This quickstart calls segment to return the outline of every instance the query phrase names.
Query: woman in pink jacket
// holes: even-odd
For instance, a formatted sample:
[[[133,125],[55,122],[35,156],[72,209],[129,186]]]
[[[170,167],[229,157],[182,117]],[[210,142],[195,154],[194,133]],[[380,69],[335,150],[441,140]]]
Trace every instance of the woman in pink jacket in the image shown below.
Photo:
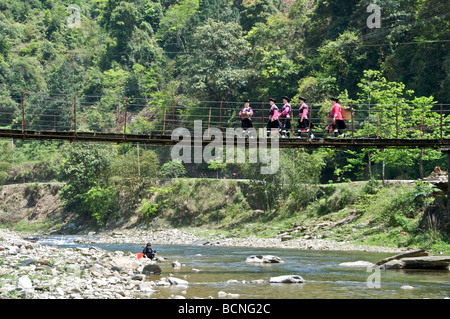
[[[339,134],[341,134],[341,130],[345,129],[346,125],[343,119],[342,112],[342,108],[338,102],[340,101],[336,98],[331,98],[331,100],[333,104],[332,108],[330,112],[330,118],[331,124],[334,130],[334,137],[338,137]],[[345,137],[345,134],[342,134],[342,137]]]
[[[271,107],[269,111],[269,120],[267,124],[267,137],[269,137],[273,128],[278,130],[281,126],[281,124],[278,118],[279,117],[279,113],[278,108],[275,103],[276,103],[276,100],[272,98],[269,99],[269,105],[270,103]]]
[[[286,134],[287,134],[288,139],[290,137],[291,121],[290,117],[291,109],[291,105],[289,104],[290,100],[287,96],[283,96],[283,102],[284,104],[280,115],[281,129],[282,138],[285,138]]]
[[[302,130],[304,130],[308,133],[310,138],[313,139],[315,137],[311,130],[314,126],[312,122],[311,124],[308,118],[308,107],[306,103],[306,99],[303,97],[299,97],[300,106],[299,111],[299,118],[297,127],[298,131],[298,138],[301,138],[301,134]]]

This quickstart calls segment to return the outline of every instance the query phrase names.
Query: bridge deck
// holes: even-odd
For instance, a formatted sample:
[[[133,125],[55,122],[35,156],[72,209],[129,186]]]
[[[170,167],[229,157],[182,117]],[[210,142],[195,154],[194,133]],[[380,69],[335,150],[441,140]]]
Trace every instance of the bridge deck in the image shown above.
[[[160,145],[174,145],[180,142],[176,139],[172,139],[170,135],[154,134],[149,134],[145,135],[137,134],[103,133],[89,132],[79,132],[67,131],[63,132],[53,131],[41,131],[0,129],[0,138],[12,138],[26,140],[59,140],[93,142],[128,143],[136,143]],[[278,139],[278,144],[280,148],[317,148],[321,147],[346,148],[446,148],[450,147],[450,139],[445,138],[441,139],[407,139],[403,138],[397,139],[373,138],[350,138],[317,138],[312,140],[304,138],[300,139],[296,138],[292,138]],[[201,143],[206,146],[212,141],[208,139],[203,139]],[[270,138],[266,141],[269,148],[271,144],[272,138]],[[254,138],[258,146],[262,138]],[[234,144],[237,145],[239,138],[235,137]],[[194,143],[194,138],[191,138],[191,142]],[[248,137],[245,143],[248,144]]]

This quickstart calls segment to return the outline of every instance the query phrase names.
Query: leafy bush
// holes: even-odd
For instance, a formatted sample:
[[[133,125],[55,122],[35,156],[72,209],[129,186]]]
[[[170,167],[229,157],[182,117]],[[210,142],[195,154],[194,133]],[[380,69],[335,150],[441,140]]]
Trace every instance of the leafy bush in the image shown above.
[[[93,187],[99,184],[115,153],[115,147],[107,145],[107,146],[91,144],[73,144],[63,147],[62,151],[64,156],[59,175],[60,180],[65,181],[67,185],[60,191],[60,196],[63,201],[66,210],[76,209],[80,214],[87,212],[82,209],[80,211],[80,206],[83,207],[83,196]]]
[[[161,170],[161,175],[166,178],[176,178],[186,176],[187,172],[183,164],[180,160],[172,160],[162,165]]]
[[[109,217],[114,217],[118,211],[118,205],[116,200],[117,194],[115,190],[106,187],[104,188],[100,186],[94,186],[86,193],[81,195],[77,195],[77,197],[81,198],[85,207],[85,209],[89,211],[96,222],[99,226],[103,226]]]
[[[8,178],[8,171],[11,165],[9,163],[5,162],[0,162],[0,184],[3,184]]]
[[[150,202],[146,199],[143,199],[141,205],[141,206],[138,211],[145,219],[148,219],[153,216],[156,216],[157,212],[158,212],[159,204]]]
[[[363,188],[363,192],[366,194],[376,194],[380,188],[381,186],[381,185],[380,181],[372,177],[371,179],[367,181],[367,182]]]
[[[391,202],[389,209],[385,212],[389,217],[389,221],[392,226],[398,226],[400,220],[405,220],[399,218],[401,216],[413,219],[418,216],[416,215],[430,204],[434,199],[430,195],[437,190],[433,185],[426,183],[416,182],[414,187],[407,189],[402,187],[395,195]]]
[[[400,214],[396,214],[394,215],[393,216],[393,226],[399,226],[403,229],[402,230],[408,233],[411,233],[417,229],[418,224],[419,220],[417,219],[412,219]]]

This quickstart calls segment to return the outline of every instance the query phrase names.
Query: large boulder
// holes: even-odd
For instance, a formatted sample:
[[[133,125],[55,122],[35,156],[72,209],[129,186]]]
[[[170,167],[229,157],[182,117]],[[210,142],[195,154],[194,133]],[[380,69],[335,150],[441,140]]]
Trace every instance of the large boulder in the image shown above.
[[[168,277],[168,282],[172,285],[184,285],[182,286],[188,285],[188,281],[181,279],[173,277]]]
[[[283,275],[285,276],[271,277],[269,281],[271,283],[304,283],[306,282],[301,276],[297,275]]]
[[[385,269],[437,269],[448,270],[450,263],[450,256],[424,256],[420,257],[411,257],[391,260],[385,263],[381,266]]]
[[[147,265],[143,268],[142,273],[147,275],[152,273],[155,274],[161,274],[162,270],[161,269],[158,265],[154,264],[151,264]]]
[[[404,266],[402,261],[397,259],[393,259],[385,263],[380,266],[383,269],[402,269],[403,267]]]
[[[269,255],[251,255],[253,256],[249,256],[246,260],[247,263],[283,263],[283,262],[280,257]]]
[[[141,265],[140,262],[134,259],[125,257],[121,257],[117,258],[114,258],[110,263],[111,267],[118,268],[124,270],[134,270],[138,269]]]
[[[392,260],[401,259],[403,258],[416,257],[428,256],[429,254],[426,250],[422,249],[417,250],[411,251],[410,251],[386,258],[376,263],[376,265],[380,266]]]
[[[28,289],[32,289],[33,287],[32,282],[28,276],[26,275],[24,275],[20,277],[17,282],[17,286],[18,288],[27,290]]]
[[[450,256],[430,256],[428,252],[422,249],[420,249],[396,255],[379,261],[376,265],[380,266],[384,269],[442,269],[446,270],[449,269],[450,261]]]

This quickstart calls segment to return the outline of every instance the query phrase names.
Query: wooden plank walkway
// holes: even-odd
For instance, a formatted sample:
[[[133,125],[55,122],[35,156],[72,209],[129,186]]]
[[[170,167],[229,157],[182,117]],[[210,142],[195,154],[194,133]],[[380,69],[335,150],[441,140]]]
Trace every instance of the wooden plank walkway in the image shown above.
[[[174,145],[179,143],[180,141],[176,139],[172,139],[170,135],[163,135],[159,133],[151,134],[130,134],[66,131],[62,132],[54,131],[43,131],[0,129],[0,138],[10,138],[26,140],[64,140],[68,141],[124,143],[136,143],[162,145]],[[370,138],[317,138],[312,140],[304,138],[300,139],[296,138],[285,138],[285,139],[274,137],[278,139],[278,144],[280,148],[319,148],[323,147],[340,148],[445,148],[450,148],[450,139],[445,138],[427,139],[406,139],[402,138],[398,139]],[[245,145],[249,145],[249,140],[257,145],[263,143],[270,147],[274,138],[255,138],[254,141],[246,138]],[[204,139],[200,142],[204,146],[210,144],[213,140]],[[235,146],[242,139],[235,136],[234,141]],[[191,137],[191,142],[194,146],[194,137]],[[226,141],[224,138],[224,146]]]

